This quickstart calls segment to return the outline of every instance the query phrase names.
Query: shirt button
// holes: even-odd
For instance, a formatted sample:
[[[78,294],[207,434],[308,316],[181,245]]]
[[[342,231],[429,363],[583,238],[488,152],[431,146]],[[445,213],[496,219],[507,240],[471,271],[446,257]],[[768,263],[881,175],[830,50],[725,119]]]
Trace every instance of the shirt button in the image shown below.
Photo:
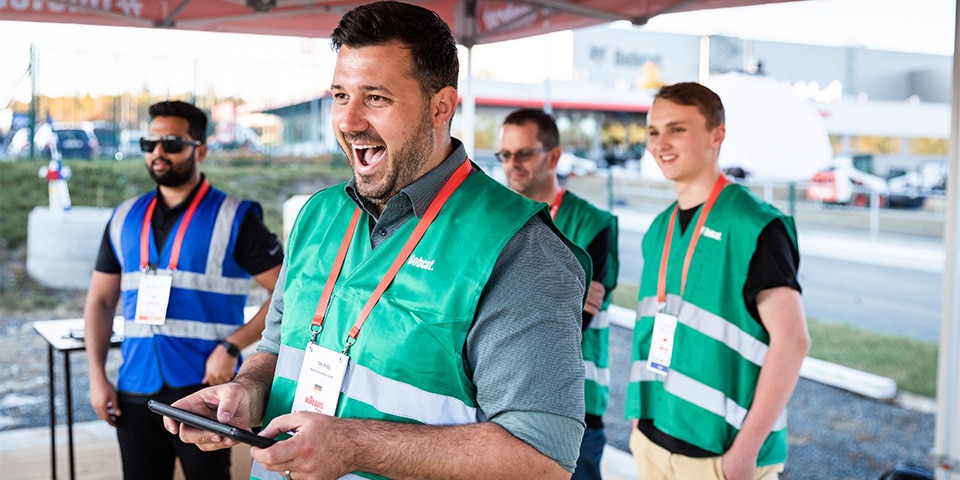
[[[385,229],[380,229],[379,231],[379,235],[382,237],[386,236],[386,232]]]

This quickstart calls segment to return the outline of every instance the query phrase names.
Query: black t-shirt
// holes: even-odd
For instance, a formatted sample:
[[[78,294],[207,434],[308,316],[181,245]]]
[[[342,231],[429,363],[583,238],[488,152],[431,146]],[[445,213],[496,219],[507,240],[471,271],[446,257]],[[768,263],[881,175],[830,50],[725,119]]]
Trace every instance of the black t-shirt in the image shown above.
[[[743,290],[743,299],[750,314],[757,321],[762,323],[757,311],[756,300],[757,295],[761,290],[785,286],[801,292],[797,276],[799,264],[799,254],[781,221],[772,221],[762,230],[757,242],[757,247],[751,260],[746,281]],[[652,420],[640,420],[637,428],[654,443],[673,453],[695,458],[714,457],[716,453],[705,450],[664,433],[655,427]],[[691,209],[679,210],[678,215],[681,226],[681,230],[685,230],[700,206]]]
[[[282,246],[276,236],[268,230],[257,213],[259,205],[254,208],[248,209],[241,223],[234,252],[234,260],[251,275],[256,275],[281,264],[283,260]],[[156,244],[162,246],[184,213],[199,189],[199,184],[183,202],[169,209],[161,200],[157,202],[151,224]],[[111,245],[109,237],[110,224],[108,223],[104,231],[95,267],[96,271],[112,274],[121,274],[121,267]],[[161,195],[158,189],[157,196]]]
[[[606,227],[597,234],[589,245],[586,250],[591,259],[593,266],[593,272],[591,280],[604,283],[607,273],[609,256],[608,256],[611,240],[611,232],[610,227]],[[582,330],[586,331],[592,321],[593,315],[584,311],[582,318]],[[586,288],[589,289],[589,282]]]

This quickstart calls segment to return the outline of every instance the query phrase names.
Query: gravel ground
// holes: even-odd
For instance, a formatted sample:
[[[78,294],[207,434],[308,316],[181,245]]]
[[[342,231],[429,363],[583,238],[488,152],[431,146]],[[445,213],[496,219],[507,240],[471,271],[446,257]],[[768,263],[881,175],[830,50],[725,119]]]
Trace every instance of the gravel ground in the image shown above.
[[[934,446],[935,415],[906,409],[802,378],[788,406],[789,452],[782,480],[856,480],[878,479],[882,473],[900,463],[909,463],[930,468],[928,454]],[[611,329],[611,371],[613,382],[611,389],[611,403],[604,418],[610,445],[628,452],[630,422],[623,419],[623,403],[625,395],[625,380],[628,375],[631,331],[614,325]]]

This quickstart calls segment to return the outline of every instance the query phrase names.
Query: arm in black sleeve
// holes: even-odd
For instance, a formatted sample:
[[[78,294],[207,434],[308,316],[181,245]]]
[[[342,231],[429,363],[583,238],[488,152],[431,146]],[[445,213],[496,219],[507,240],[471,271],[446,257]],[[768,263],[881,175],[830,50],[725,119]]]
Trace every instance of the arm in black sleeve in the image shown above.
[[[586,250],[593,263],[593,270],[591,280],[604,284],[606,279],[608,264],[609,252],[611,236],[610,227],[606,227],[597,234],[588,246]],[[582,331],[586,331],[593,319],[593,315],[584,311],[582,315]]]
[[[781,221],[775,220],[766,226],[758,238],[758,244],[751,261],[746,282],[743,291],[744,300],[751,315],[758,321],[760,317],[757,311],[756,298],[760,291],[777,287],[786,286],[801,292],[801,288],[798,281],[799,253]]]
[[[95,270],[99,272],[111,274],[119,274],[123,272],[112,246],[109,236],[110,226],[110,221],[105,227],[95,265]]]
[[[279,265],[283,263],[283,251],[282,246],[277,236],[269,231],[263,223],[260,214],[260,206],[256,205],[248,209],[239,229],[234,257],[238,264],[254,276]]]

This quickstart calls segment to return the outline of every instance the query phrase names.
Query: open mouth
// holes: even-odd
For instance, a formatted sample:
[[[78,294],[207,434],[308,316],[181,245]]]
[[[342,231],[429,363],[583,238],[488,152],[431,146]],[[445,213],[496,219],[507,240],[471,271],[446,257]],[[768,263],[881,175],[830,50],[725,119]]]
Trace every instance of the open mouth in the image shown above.
[[[380,145],[353,145],[354,154],[358,164],[364,167],[370,167],[380,162],[384,156],[385,148]]]

